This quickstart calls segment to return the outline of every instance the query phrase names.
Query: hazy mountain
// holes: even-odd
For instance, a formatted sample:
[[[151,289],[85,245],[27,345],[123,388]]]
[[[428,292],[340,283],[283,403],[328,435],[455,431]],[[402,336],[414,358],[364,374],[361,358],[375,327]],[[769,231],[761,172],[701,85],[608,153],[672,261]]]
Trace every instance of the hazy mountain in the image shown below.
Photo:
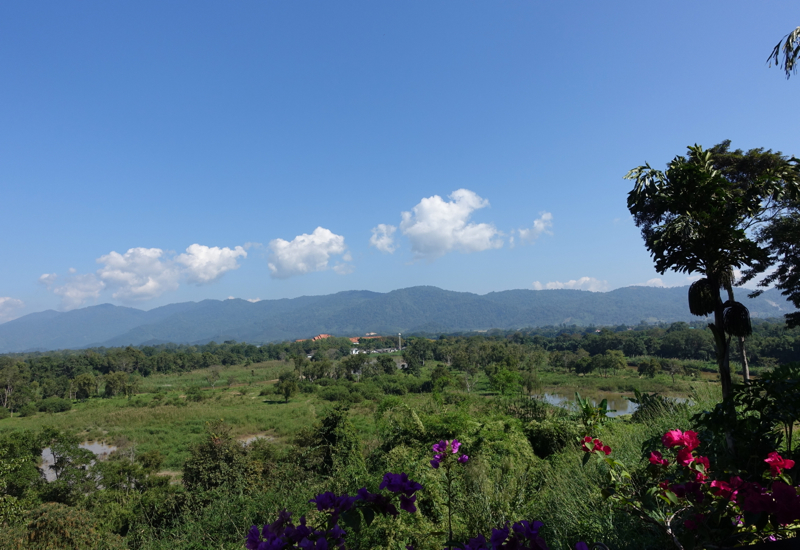
[[[443,332],[497,328],[506,329],[560,324],[595,325],[614,325],[662,321],[669,322],[692,319],[687,306],[687,287],[668,288],[628,287],[602,293],[574,290],[511,290],[481,295],[443,290],[435,287],[414,287],[385,293],[351,291],[323,296],[307,296],[293,299],[267,300],[254,303],[239,299],[209,300],[168,305],[148,311],[106,304],[65,312],[47,311],[28,315],[0,325],[0,353],[22,351],[170,342],[181,343],[202,343],[214,340],[219,342],[232,339],[257,343],[309,337],[319,333],[347,336],[375,332],[389,334],[400,332]],[[754,317],[780,317],[794,308],[775,290],[770,290],[758,298],[744,301]]]

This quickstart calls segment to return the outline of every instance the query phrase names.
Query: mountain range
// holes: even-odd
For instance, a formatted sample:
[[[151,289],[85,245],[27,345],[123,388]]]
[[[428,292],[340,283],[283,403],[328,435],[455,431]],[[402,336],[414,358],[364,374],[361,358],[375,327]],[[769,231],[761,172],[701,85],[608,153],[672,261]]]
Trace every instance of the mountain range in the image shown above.
[[[493,329],[511,329],[551,325],[612,325],[692,320],[687,303],[687,287],[662,288],[635,286],[604,292],[572,290],[509,290],[482,295],[444,290],[427,285],[382,293],[367,291],[349,291],[328,295],[251,302],[239,299],[211,300],[173,304],[145,311],[134,308],[104,304],[63,312],[51,310],[30,314],[0,325],[0,353],[167,343],[201,343],[230,340],[260,343],[307,338],[323,332],[339,336],[356,336],[371,332],[382,334],[411,333],[436,333]],[[756,318],[778,318],[795,308],[772,288],[756,299],[741,298]]]

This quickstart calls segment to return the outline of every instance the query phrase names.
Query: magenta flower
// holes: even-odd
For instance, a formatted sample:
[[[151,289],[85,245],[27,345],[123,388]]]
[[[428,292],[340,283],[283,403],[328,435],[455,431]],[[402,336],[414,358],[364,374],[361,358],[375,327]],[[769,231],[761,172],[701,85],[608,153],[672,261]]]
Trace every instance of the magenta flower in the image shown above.
[[[469,457],[466,455],[462,455],[457,459],[459,463],[464,464],[468,461]]]
[[[669,461],[663,458],[662,453],[655,451],[651,453],[649,459],[650,463],[658,466],[665,467],[669,466]]]
[[[457,454],[459,448],[461,444],[456,438],[452,442],[451,446],[451,450],[453,454]]]
[[[783,469],[790,469],[795,465],[795,461],[783,458],[776,452],[771,452],[765,460],[770,467],[772,476],[776,477],[781,474]]]

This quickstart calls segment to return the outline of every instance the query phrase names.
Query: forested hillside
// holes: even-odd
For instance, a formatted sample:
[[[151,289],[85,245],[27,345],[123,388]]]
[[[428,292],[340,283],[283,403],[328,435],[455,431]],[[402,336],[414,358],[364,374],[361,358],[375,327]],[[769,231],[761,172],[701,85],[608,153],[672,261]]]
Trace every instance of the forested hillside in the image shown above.
[[[342,292],[332,295],[254,302],[235,299],[221,301],[211,300],[170,305],[145,311],[105,304],[61,313],[49,311],[29,315],[0,325],[0,353],[71,348],[106,347],[163,343],[200,344],[230,340],[263,343],[310,337],[321,332],[342,336],[355,336],[371,332],[387,334],[424,332],[431,333],[493,329],[514,329],[552,325],[610,325],[686,321],[693,319],[686,307],[687,288],[627,287],[604,293],[573,290],[512,290],[481,295],[448,291],[433,287],[413,287],[383,294],[365,291]],[[752,316],[759,318],[779,317],[794,309],[776,290],[746,302]]]

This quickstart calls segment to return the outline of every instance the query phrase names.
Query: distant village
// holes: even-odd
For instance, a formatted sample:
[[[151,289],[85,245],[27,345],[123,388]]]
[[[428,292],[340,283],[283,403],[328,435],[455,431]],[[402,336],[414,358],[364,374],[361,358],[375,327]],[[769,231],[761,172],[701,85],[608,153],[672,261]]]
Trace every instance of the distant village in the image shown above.
[[[398,347],[371,349],[351,348],[351,355],[356,355],[362,353],[366,354],[375,353],[391,353],[399,351],[402,351],[402,337],[398,334],[397,338],[398,342]],[[364,336],[356,337],[348,337],[352,345],[357,346],[359,345],[361,340],[380,339],[389,339],[394,337],[381,336],[371,331]],[[298,339],[294,342],[312,341],[316,341],[334,337],[332,335],[323,333],[308,339]],[[311,358],[310,354],[308,357]]]

